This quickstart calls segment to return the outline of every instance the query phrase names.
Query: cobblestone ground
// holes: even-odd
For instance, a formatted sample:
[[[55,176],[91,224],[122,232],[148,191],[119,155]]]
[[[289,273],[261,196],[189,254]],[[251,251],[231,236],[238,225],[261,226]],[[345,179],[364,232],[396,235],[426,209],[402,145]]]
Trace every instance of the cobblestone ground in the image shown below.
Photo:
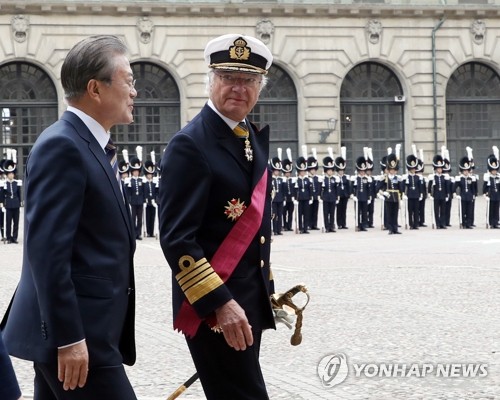
[[[366,232],[355,232],[353,215],[349,217],[350,229],[328,234],[313,230],[310,235],[299,235],[289,232],[273,238],[272,259],[277,291],[281,292],[299,283],[306,283],[312,298],[304,313],[303,340],[301,345],[294,347],[289,344],[291,333],[284,325],[264,334],[261,360],[270,395],[272,400],[372,399],[500,399],[500,274],[499,257],[500,231],[485,228],[484,200],[479,199],[476,210],[476,230],[459,230],[456,215],[452,220],[453,227],[446,230],[433,230],[428,217],[428,227],[413,231],[402,229],[403,234],[388,236],[379,226]],[[170,270],[163,258],[158,240],[146,239],[138,243],[136,258],[137,312],[137,331],[138,361],[127,372],[140,399],[164,399],[195,371],[183,338],[171,329]],[[434,373],[421,377],[372,377],[368,374],[356,376],[354,364],[379,364],[487,364],[487,377],[436,377]],[[0,245],[0,314],[4,312],[19,277],[22,249],[20,245]],[[341,353],[346,355],[349,372],[344,382],[331,388],[325,387],[317,372],[318,365],[324,357]],[[13,360],[23,390],[29,397],[32,393],[32,374],[30,362]],[[205,399],[200,385],[198,381],[180,397],[187,399]]]

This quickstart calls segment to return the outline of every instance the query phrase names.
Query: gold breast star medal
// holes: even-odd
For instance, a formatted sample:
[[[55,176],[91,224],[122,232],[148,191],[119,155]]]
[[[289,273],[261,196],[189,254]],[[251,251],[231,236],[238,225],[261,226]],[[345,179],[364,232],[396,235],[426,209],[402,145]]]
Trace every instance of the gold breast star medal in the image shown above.
[[[245,211],[247,207],[244,203],[244,201],[240,201],[240,199],[235,199],[233,198],[232,200],[227,202],[228,204],[225,208],[224,214],[225,213],[226,214],[228,219],[232,219],[232,221],[236,221],[243,213]]]

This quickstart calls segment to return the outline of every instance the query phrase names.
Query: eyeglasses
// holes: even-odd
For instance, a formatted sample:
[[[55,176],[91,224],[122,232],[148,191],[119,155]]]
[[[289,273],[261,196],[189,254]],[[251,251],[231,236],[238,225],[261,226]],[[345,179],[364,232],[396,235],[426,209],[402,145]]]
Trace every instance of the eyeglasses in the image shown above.
[[[233,75],[229,74],[216,74],[221,80],[224,85],[231,86],[243,86],[251,88],[254,88],[261,84],[261,79],[256,78],[252,77],[247,78],[237,77]]]
[[[129,86],[130,91],[131,90],[135,89],[135,87],[137,79],[134,79],[130,81],[128,79],[125,83]],[[108,82],[112,83],[110,82],[116,81],[112,79],[103,79],[104,81]]]

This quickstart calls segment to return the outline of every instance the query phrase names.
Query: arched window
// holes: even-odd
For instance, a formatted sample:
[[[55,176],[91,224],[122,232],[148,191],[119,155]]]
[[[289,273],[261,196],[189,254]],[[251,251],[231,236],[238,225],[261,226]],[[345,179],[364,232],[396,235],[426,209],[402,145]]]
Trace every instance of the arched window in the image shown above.
[[[269,155],[270,159],[277,155],[277,147],[283,148],[283,158],[286,158],[286,148],[291,148],[294,160],[298,155],[298,134],[297,111],[297,96],[295,87],[291,78],[283,69],[273,64],[268,71],[268,83],[261,93],[259,100],[249,116],[249,119],[261,127],[266,125],[270,125],[270,151]]]
[[[143,146],[143,161],[150,159],[151,151],[155,152],[155,161],[159,162],[165,146],[172,137],[180,128],[180,99],[179,90],[172,76],[164,69],[154,63],[144,62],[131,63],[131,65],[136,83],[137,96],[134,101],[134,122],[129,125],[121,125],[114,128],[113,138],[120,150],[127,149],[130,156],[135,154],[137,145]]]
[[[17,152],[17,175],[22,178],[26,158],[38,135],[47,127],[58,119],[57,94],[55,86],[50,78],[43,70],[32,64],[21,62],[11,62],[0,66],[0,108],[2,112],[2,129],[0,135],[0,158],[2,158],[6,148],[14,148]]]
[[[455,171],[459,170],[456,163],[466,154],[466,146],[473,148],[473,155],[477,173],[487,172],[487,157],[492,153],[492,145],[500,146],[500,77],[492,68],[480,63],[472,62],[460,66],[451,76],[447,86],[446,99],[447,144]]]
[[[353,171],[356,158],[363,155],[363,147],[371,147],[373,151],[374,164],[378,165],[381,158],[386,155],[388,146],[394,148],[399,142],[404,150],[404,128],[403,124],[404,100],[401,84],[393,72],[382,64],[371,62],[367,62],[355,66],[347,75],[342,83],[340,94],[340,122],[341,144],[347,147],[348,171]],[[402,153],[400,159],[404,159]]]

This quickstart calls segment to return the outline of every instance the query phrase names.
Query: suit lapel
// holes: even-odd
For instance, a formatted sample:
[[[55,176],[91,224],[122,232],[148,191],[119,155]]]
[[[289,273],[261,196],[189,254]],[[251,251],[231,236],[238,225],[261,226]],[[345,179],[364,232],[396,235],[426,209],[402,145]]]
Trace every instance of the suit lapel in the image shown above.
[[[119,207],[128,229],[131,241],[134,242],[133,238],[136,236],[133,233],[129,208],[124,200],[125,194],[121,192],[118,182],[113,172],[112,168],[104,151],[90,131],[80,118],[73,113],[67,111],[63,114],[62,118],[67,120],[74,125],[80,137],[88,143],[88,147],[90,151],[102,167],[111,187],[116,201]]]

